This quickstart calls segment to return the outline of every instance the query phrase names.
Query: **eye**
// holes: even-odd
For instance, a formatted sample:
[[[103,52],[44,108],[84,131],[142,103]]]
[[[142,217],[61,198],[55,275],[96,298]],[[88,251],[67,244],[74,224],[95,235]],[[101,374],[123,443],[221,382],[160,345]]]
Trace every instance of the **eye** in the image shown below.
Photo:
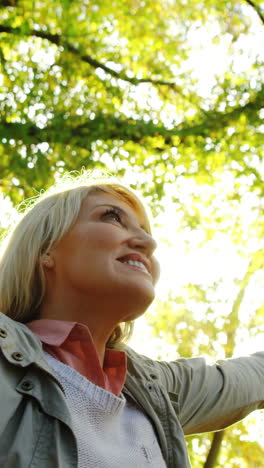
[[[122,224],[122,220],[120,214],[118,210],[114,208],[110,208],[104,212],[102,217],[110,219],[111,218],[118,222],[118,223]]]

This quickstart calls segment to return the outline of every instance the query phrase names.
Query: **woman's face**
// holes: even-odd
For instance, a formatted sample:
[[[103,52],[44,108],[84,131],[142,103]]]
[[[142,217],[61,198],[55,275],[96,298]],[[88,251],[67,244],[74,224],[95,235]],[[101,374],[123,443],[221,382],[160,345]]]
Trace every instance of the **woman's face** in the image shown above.
[[[154,298],[154,287],[159,275],[159,265],[153,254],[157,244],[152,237],[145,231],[137,214],[126,202],[106,193],[95,193],[87,196],[83,202],[76,222],[73,227],[50,253],[53,263],[49,287],[86,296],[88,301],[93,299],[101,302],[123,305],[124,313],[128,312],[128,317],[122,317],[125,321],[136,317],[129,316],[129,312],[133,311],[133,303],[136,316],[144,312]]]

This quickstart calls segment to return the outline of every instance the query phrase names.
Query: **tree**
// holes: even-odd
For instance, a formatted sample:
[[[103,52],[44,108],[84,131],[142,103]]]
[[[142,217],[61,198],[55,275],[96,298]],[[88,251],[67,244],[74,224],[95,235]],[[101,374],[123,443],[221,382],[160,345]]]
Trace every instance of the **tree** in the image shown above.
[[[263,70],[263,57],[260,51],[245,47],[244,37],[249,44],[264,22],[260,2],[244,1],[237,2],[204,0],[172,1],[167,0],[89,1],[54,0],[50,2],[26,0],[11,0],[0,3],[1,108],[2,116],[0,123],[0,182],[3,191],[17,203],[24,196],[28,196],[52,183],[56,174],[84,166],[90,169],[105,168],[122,175],[132,166],[139,186],[157,202],[164,193],[164,182],[173,182],[181,175],[212,183],[216,174],[226,169],[235,173],[239,184],[242,179],[250,181],[251,189],[263,192],[262,175],[258,163],[263,155],[262,126],[264,90],[262,82]],[[207,67],[207,74],[202,74],[195,62],[198,56],[202,61],[204,51],[211,49],[211,58],[201,65]],[[218,54],[222,67],[212,64],[214,54]],[[202,85],[207,78],[207,91]],[[223,53],[228,63],[223,64]]]

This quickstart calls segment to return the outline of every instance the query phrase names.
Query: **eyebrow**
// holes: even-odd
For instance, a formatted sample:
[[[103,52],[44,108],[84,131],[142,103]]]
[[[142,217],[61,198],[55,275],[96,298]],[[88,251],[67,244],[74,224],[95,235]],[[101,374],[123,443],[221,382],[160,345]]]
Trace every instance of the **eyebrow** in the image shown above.
[[[114,208],[123,216],[125,216],[127,218],[129,217],[128,213],[120,207],[118,205],[110,204],[105,203],[107,204],[103,204],[97,205],[94,207],[94,209],[102,206],[106,206]],[[144,230],[148,235],[149,233],[146,228],[142,225],[140,225],[140,228]]]

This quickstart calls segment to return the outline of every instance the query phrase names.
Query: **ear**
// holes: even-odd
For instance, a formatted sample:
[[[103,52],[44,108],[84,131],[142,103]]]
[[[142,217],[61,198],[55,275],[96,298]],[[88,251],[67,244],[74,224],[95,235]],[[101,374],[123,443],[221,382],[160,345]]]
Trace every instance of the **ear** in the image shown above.
[[[40,261],[44,268],[50,269],[54,267],[54,260],[50,253],[45,253],[47,254],[42,255],[40,259]]]

